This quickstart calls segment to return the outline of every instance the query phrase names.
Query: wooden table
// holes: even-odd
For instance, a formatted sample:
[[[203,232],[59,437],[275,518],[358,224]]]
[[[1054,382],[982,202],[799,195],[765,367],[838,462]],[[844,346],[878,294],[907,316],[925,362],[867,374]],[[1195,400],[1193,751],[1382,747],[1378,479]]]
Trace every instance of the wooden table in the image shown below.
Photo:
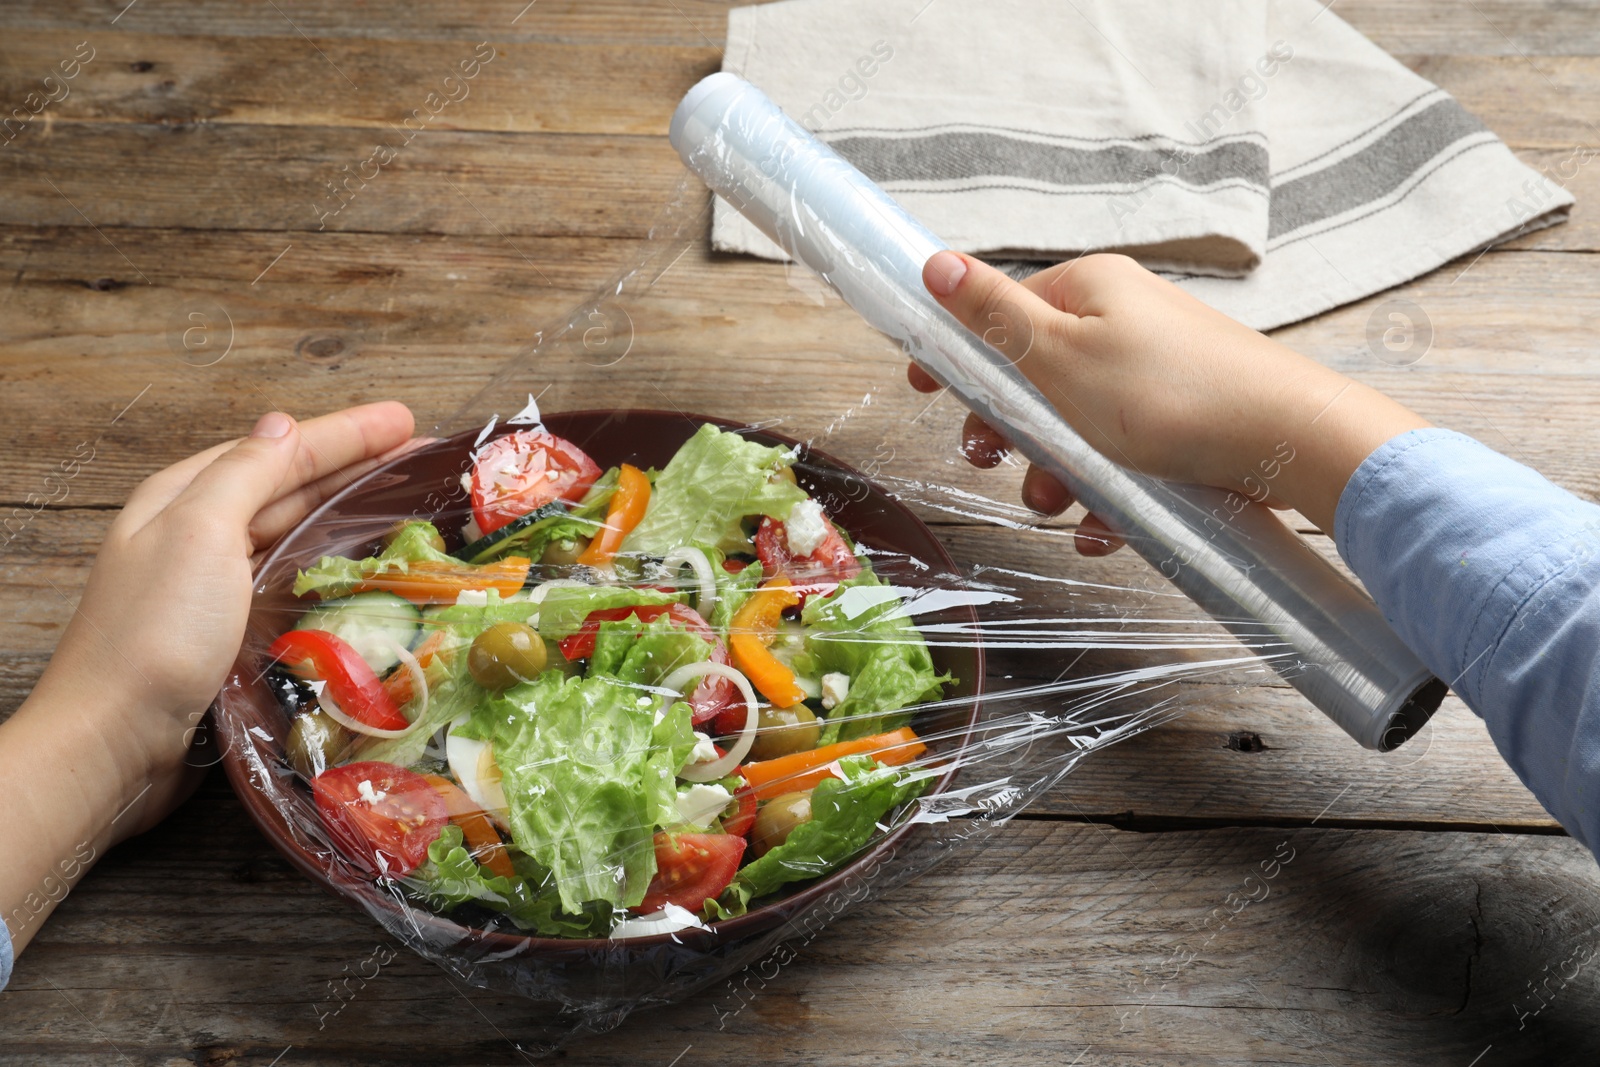
[[[473,0],[447,5],[142,0],[10,0],[0,12],[0,99],[9,110],[86,40],[93,54],[69,89],[0,152],[5,507],[52,495],[0,554],[0,708],[15,708],[48,658],[109,519],[140,477],[244,429],[269,406],[307,415],[378,396],[411,402],[424,426],[454,410],[537,331],[634,258],[682,172],[663,135],[674,102],[720,62],[721,0]],[[725,986],[569,1048],[569,1060],[600,1063],[1482,1064],[1595,1062],[1599,968],[1560,978],[1600,940],[1600,883],[1593,858],[1555,825],[1505,768],[1476,718],[1452,698],[1425,735],[1385,759],[1362,751],[1284,686],[1255,681],[1198,692],[1184,719],[1097,755],[1020,819],[931,873],[853,912],[806,946],[740,1009]],[[535,1023],[522,1001],[475,990],[403,950],[320,1030],[316,1006],[388,938],[287,868],[216,776],[167,825],[109,854],[34,941],[0,1002],[0,1064],[512,1064]],[[557,359],[529,372],[545,407],[664,405],[764,420],[860,464],[893,445],[891,470],[1014,501],[1016,471],[970,471],[953,453],[960,413],[904,389],[901,359],[848,311],[775,265],[710,256],[701,241],[652,291],[630,366],[595,396],[593,370]],[[1597,167],[1569,178],[1581,204],[1571,221],[1406,285],[1437,331],[1427,359],[1403,369],[1377,363],[1363,341],[1377,297],[1282,332],[1283,340],[1593,497],[1600,488],[1595,343],[1600,277]],[[1478,114],[1534,167],[1553,167],[1599,137],[1591,120],[1600,73],[1600,5],[1591,0],[1344,0],[1337,12]],[[494,53],[460,100],[331,216],[327,182],[339,180],[485,40]],[[1077,578],[1129,580],[1135,561],[1086,562],[1061,552],[1059,539],[944,519],[940,529],[963,564],[1006,558]],[[1260,899],[1207,940],[1200,925],[1263,861],[1292,855]],[[60,491],[43,480],[87,441],[95,454]],[[1013,658],[996,667],[1019,678],[1055,674],[1060,665]]]

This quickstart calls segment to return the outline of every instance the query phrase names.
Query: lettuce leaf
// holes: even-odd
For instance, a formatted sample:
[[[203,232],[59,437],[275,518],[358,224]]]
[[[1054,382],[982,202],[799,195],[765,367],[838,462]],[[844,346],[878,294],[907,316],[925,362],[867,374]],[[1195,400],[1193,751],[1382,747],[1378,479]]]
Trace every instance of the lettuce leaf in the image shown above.
[[[932,776],[880,765],[867,756],[850,756],[837,762],[841,778],[826,778],[813,789],[811,796],[812,819],[793,829],[786,841],[741,869],[713,912],[716,917],[742,914],[751,900],[769,895],[786,884],[826,875],[851,859],[870,842],[879,823],[900,804],[928,789]]]
[[[669,706],[661,695],[607,678],[564,677],[553,670],[482,705],[474,715],[470,735],[492,741],[510,811],[511,834],[517,846],[546,871],[565,911],[575,914],[596,901],[618,909],[639,904],[655,871],[653,830],[666,806],[674,802],[673,776],[692,745],[692,732],[686,733],[690,709],[680,702]]]
[[[333,556],[322,557],[312,568],[298,573],[292,591],[297,597],[315,592],[322,600],[348,595],[362,582],[378,574],[392,572],[405,573],[412,562],[429,561],[459,564],[459,560],[435,548],[432,543],[441,536],[431,523],[419,521],[407,524],[388,547],[377,556],[359,560]]]
[[[612,909],[606,906],[586,906],[573,915],[563,911],[558,894],[536,890],[544,879],[525,858],[517,857],[519,878],[496,876],[491,870],[476,863],[464,843],[463,831],[450,823],[428,849],[429,862],[417,871],[414,877],[422,883],[421,892],[435,907],[447,912],[467,902],[505,914],[518,928],[548,937],[605,937],[612,924]]]
[[[682,600],[681,595],[650,588],[601,585],[558,585],[546,590],[539,605],[539,630],[542,636],[556,641],[577,632],[592,611],[631,606],[650,606],[667,605]]]
[[[867,568],[841,584],[838,591],[826,598],[811,597],[801,614],[806,636],[806,650],[795,665],[814,678],[834,671],[850,676],[847,698],[829,712],[819,744],[827,744],[897,729],[910,721],[911,713],[891,714],[940,697],[950,675],[937,673],[923,636],[908,619],[901,597]]]
[[[649,505],[641,522],[624,538],[623,552],[661,557],[677,546],[698,545],[732,551],[749,548],[740,521],[749,516],[764,515],[782,519],[807,495],[791,481],[771,478],[774,472],[793,463],[791,450],[765,446],[705,423],[678,451],[656,479]]]
[[[628,683],[654,686],[678,667],[708,659],[713,646],[697,634],[662,616],[643,624],[636,617],[602,622],[597,632],[595,653],[591,658],[588,673],[590,677],[606,675]]]
[[[713,607],[709,621],[715,629],[726,637],[732,619],[760,584],[764,576],[762,563],[753,562],[737,572],[731,573],[720,566],[714,568],[717,586],[717,600]]]

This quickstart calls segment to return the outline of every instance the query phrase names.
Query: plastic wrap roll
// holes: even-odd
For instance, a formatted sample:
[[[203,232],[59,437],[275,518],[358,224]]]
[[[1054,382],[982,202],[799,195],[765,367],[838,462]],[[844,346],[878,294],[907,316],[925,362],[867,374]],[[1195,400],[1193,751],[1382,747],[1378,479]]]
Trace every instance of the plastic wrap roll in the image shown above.
[[[932,299],[920,279],[927,258],[946,246],[865,176],[788,117],[760,90],[730,73],[705,78],[686,95],[671,122],[671,141],[691,170],[801,263],[815,271],[874,327],[905,345],[909,356],[948,384],[967,406],[1004,432],[1026,458],[1055,475],[1139,553],[1365,747],[1390,750],[1422,727],[1447,690],[1399,639],[1369,598],[1306,545],[1265,508],[1251,503],[1235,513],[1221,490],[1167,483],[1128,471],[1093,449],[1004,357],[987,346]]]

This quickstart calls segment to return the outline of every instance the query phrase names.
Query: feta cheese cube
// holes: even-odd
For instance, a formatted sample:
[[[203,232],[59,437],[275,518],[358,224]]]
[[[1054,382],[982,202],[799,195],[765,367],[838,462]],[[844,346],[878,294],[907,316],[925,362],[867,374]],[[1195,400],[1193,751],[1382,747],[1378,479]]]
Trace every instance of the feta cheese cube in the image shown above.
[[[794,505],[784,525],[784,530],[790,551],[797,556],[809,556],[818,549],[829,532],[829,527],[820,504],[813,500],[807,499]]]
[[[488,594],[486,590],[465,589],[458,592],[456,600],[456,605],[477,606],[486,606],[488,602]]]
[[[848,675],[840,672],[831,672],[823,675],[821,682],[821,702],[824,710],[831,710],[846,699],[850,685],[850,679]]]
[[[715,761],[718,757],[716,749],[710,737],[698,731],[694,731],[696,743],[687,760],[689,764]]]
[[[700,784],[696,783],[677,795],[676,805],[680,821],[685,824],[698,827],[708,826],[731,802],[733,796],[720,784]]]

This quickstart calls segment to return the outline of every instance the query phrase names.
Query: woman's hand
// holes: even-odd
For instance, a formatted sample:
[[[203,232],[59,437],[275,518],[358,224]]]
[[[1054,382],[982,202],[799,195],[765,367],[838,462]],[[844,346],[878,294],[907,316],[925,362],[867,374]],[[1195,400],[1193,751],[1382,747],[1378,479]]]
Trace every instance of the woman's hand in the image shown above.
[[[82,858],[153,825],[191,792],[201,775],[184,763],[192,737],[239,651],[251,602],[253,563],[261,552],[327,497],[408,443],[413,429],[412,415],[402,404],[387,402],[353,408],[298,424],[282,412],[263,415],[248,438],[222,444],[153,475],[137,488],[106,534],[83,596],[45,672],[23,706],[0,729],[0,809],[8,814],[0,833],[0,908],[20,948],[56,899],[39,889],[54,882],[67,887],[89,864]]]
[[[924,281],[931,294],[958,319],[1008,356],[1081,435],[1110,459],[1156,478],[1236,489],[1260,500],[1261,474],[1281,456],[1286,442],[1295,460],[1275,467],[1268,503],[1296,508],[1325,530],[1331,530],[1339,493],[1362,460],[1387,439],[1429,423],[1394,401],[1236,322],[1120,255],[1091,255],[1047,269],[1019,283],[972,257],[940,251],[924,267]],[[979,468],[997,465],[1009,446],[1001,433],[970,415],[964,429],[963,452]],[[1030,467],[1023,485],[1023,502],[1045,514],[1058,514],[1073,502],[1069,491],[1044,472]],[[1093,515],[1079,527],[1078,551],[1094,556],[1112,551],[1122,543]],[[914,364],[909,375],[913,387],[930,392],[940,384]]]

